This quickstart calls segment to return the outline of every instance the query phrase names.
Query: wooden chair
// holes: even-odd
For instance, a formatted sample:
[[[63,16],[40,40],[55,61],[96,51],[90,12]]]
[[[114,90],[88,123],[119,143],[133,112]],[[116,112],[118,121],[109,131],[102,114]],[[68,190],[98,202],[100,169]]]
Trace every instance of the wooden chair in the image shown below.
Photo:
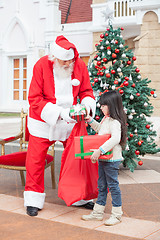
[[[27,149],[29,137],[29,133],[27,125],[27,113],[25,113],[22,108],[21,113],[21,127],[20,132],[17,136],[12,136],[8,138],[0,140],[1,148],[0,164],[0,168],[1,168],[12,170],[16,170],[20,171],[21,181],[23,186],[25,186],[24,170],[25,172],[26,170],[25,163],[26,159]],[[56,188],[55,177],[55,173],[54,154],[54,144],[53,144],[47,154],[45,168],[51,167],[51,172],[52,188],[54,189]],[[5,144],[18,140],[19,138],[19,151],[8,154],[5,154]]]

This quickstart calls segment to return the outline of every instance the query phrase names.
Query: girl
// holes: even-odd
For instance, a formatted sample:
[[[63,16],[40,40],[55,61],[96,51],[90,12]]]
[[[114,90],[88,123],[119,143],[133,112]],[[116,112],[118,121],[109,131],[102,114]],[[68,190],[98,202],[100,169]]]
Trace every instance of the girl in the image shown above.
[[[106,203],[108,190],[107,191],[107,187],[111,193],[112,201],[112,213],[110,218],[105,221],[105,225],[113,225],[118,223],[121,221],[121,217],[123,213],[122,210],[121,192],[119,187],[118,176],[119,165],[122,159],[122,150],[125,146],[127,129],[126,128],[126,117],[125,113],[123,109],[122,100],[118,91],[111,90],[102,94],[99,100],[104,117],[100,123],[99,123],[89,116],[86,117],[86,120],[90,125],[99,135],[106,134],[110,134],[112,137],[97,149],[92,149],[93,153],[91,157],[92,164],[98,161],[99,167],[98,191],[99,191],[98,197],[91,214],[82,216],[82,220],[102,220]],[[99,157],[111,149],[113,150],[113,157],[109,160],[101,160],[101,157]]]

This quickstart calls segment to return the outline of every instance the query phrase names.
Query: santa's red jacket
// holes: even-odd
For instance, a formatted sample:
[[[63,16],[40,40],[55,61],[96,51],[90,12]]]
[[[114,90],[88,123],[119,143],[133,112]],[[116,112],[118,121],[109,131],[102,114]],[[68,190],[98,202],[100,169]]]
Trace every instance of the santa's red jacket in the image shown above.
[[[74,125],[73,123],[68,123],[58,118],[63,107],[56,104],[55,89],[55,84],[53,72],[53,61],[49,60],[48,56],[43,56],[35,65],[33,71],[33,77],[30,85],[29,94],[28,98],[30,107],[29,108],[29,112],[28,125],[30,133],[34,136],[45,138],[51,140],[58,140],[63,141],[68,138],[71,131]],[[92,89],[87,68],[84,62],[78,57],[77,57],[75,61],[74,70],[70,80],[74,82],[75,78],[79,84],[75,86],[76,85],[72,84],[73,104],[77,104],[77,99],[80,98],[80,102],[85,102],[85,97],[88,102],[89,99],[93,101],[94,98]],[[65,94],[65,88],[64,90],[64,96]]]

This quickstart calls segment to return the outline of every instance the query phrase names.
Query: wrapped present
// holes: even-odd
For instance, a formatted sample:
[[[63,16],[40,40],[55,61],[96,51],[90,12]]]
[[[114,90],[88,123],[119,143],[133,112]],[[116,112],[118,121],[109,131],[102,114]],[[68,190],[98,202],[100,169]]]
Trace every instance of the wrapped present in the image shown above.
[[[106,134],[104,135],[92,135],[80,136],[74,137],[74,141],[75,157],[77,159],[90,159],[93,152],[90,151],[90,149],[97,149],[107,141],[111,136],[110,134]],[[101,154],[99,159],[101,159],[106,160],[112,158],[113,154],[112,150],[111,150],[109,151],[102,155]]]
[[[86,116],[86,110],[85,106],[81,104],[76,104],[78,105],[73,105],[70,109],[70,114],[69,114],[71,118],[76,120],[78,122],[84,120],[84,119]]]

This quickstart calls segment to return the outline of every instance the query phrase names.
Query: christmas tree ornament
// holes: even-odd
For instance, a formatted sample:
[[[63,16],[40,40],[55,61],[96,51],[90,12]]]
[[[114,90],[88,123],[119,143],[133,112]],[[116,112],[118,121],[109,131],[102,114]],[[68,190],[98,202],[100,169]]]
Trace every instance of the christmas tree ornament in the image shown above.
[[[123,53],[122,56],[122,58],[126,58],[126,54]]]
[[[118,80],[119,84],[121,82],[121,78],[119,78]]]
[[[133,134],[131,132],[130,135],[131,139],[133,136]]]
[[[119,92],[121,95],[125,92],[121,89],[120,88]]]
[[[127,61],[127,64],[130,65],[131,63],[131,61]]]
[[[119,53],[121,51],[119,49],[115,49],[115,53]]]
[[[139,141],[138,144],[140,147],[142,145],[142,141]]]
[[[103,58],[103,61],[106,62],[108,61],[107,58]]]
[[[122,71],[120,67],[118,69],[117,67],[117,72],[120,73]]]
[[[110,55],[111,55],[111,51],[107,51],[107,54]]]
[[[108,72],[106,75],[107,78],[110,78],[111,76]]]
[[[106,43],[107,46],[109,43],[109,41],[107,39],[105,43]]]
[[[129,77],[125,77],[125,80],[128,81],[129,79]]]
[[[100,49],[103,50],[104,48],[105,47],[101,46]]]
[[[112,89],[112,90],[116,90],[114,89],[116,88],[113,84]]]
[[[140,79],[141,79],[141,75],[138,75],[137,78]]]
[[[139,155],[140,153],[139,149],[138,151],[137,149],[135,152],[136,155]]]
[[[153,95],[154,93],[153,89],[150,93]]]
[[[108,36],[108,33],[105,33],[105,36]]]
[[[114,52],[112,55],[112,58],[116,58],[117,56]]]
[[[147,107],[148,105],[147,101],[146,103],[145,101],[144,106]]]
[[[115,74],[115,70],[111,70],[111,74]]]
[[[150,125],[148,124],[145,126],[148,130],[150,127]]]
[[[97,115],[95,118],[97,121],[101,118]]]
[[[137,68],[135,70],[137,73],[141,71],[139,70],[141,69]]]
[[[120,44],[119,47],[122,48],[123,48],[123,44]]]
[[[140,94],[140,93],[136,93],[136,94],[139,98]]]
[[[132,75],[130,73],[129,78],[130,82],[132,79]]]
[[[98,83],[99,79],[98,81],[98,78],[94,78],[94,82],[97,83]]]
[[[136,61],[136,57],[134,55],[132,58],[133,61]]]
[[[133,118],[134,117],[130,114],[129,116],[128,114],[128,119],[132,120]]]
[[[116,81],[115,79],[114,84],[118,84],[119,83],[117,79]]]
[[[134,88],[135,88],[135,84],[134,82],[131,86]]]
[[[141,161],[138,161],[138,163],[141,167],[143,165],[143,161],[139,160]]]
[[[97,60],[98,61],[102,60],[101,59],[98,55]]]
[[[132,95],[130,95],[130,99],[133,100],[134,98],[134,96]]]
[[[136,130],[135,128],[134,133],[137,133],[137,129]]]
[[[104,38],[104,34],[101,34],[100,37],[103,38]]]
[[[154,98],[157,98],[157,94],[155,92],[153,95]]]
[[[100,106],[99,101],[96,106],[99,108],[100,108]]]
[[[133,113],[135,113],[135,109],[131,109],[131,113],[135,114]]]
[[[127,87],[129,85],[128,81],[124,81],[123,84],[123,85]]]
[[[118,44],[118,42],[119,41],[115,40],[115,44]]]

